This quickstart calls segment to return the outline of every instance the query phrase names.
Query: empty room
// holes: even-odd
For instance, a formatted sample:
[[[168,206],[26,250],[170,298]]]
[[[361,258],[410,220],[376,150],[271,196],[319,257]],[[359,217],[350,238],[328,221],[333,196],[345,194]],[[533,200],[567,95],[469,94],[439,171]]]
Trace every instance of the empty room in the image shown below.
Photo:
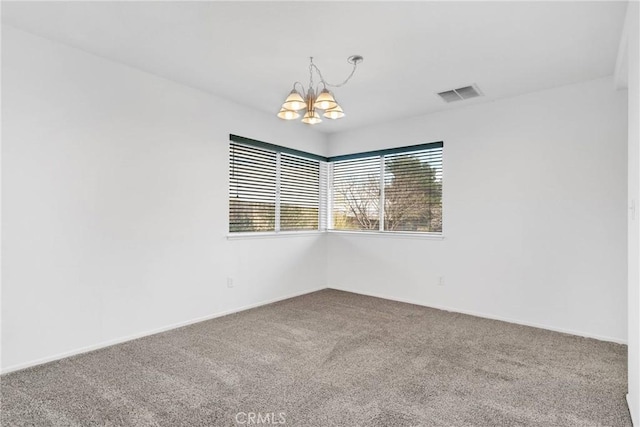
[[[374,2],[302,1],[1,1],[1,134],[2,140],[0,426],[18,426],[470,426],[640,426],[640,283],[639,3],[635,1]]]

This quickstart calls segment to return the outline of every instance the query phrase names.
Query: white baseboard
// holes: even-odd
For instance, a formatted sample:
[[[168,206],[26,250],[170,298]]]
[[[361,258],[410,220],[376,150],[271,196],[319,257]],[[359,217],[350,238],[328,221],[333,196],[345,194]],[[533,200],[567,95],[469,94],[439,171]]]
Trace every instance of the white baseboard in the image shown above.
[[[533,327],[574,335],[622,344],[627,344],[626,340],[586,333],[581,331],[577,331],[513,319],[472,311],[437,305],[428,305],[421,302],[374,293],[364,292],[344,287],[329,286],[316,288],[256,303],[173,324],[152,330],[115,339],[46,357],[6,367],[0,370],[0,374],[5,374],[88,352],[174,329],[242,311],[326,289],[332,289],[395,301],[417,305],[484,318]],[[630,410],[633,406],[629,401]]]
[[[288,299],[326,289],[324,286],[319,288],[312,289],[244,306],[177,323],[151,330],[111,340],[69,351],[46,357],[37,359],[7,367],[0,370],[0,374],[5,374],[29,368],[35,366],[92,351],[137,339],[178,328],[220,317]]]
[[[446,311],[459,313],[494,320],[502,321],[510,323],[558,332],[573,335],[621,344],[627,344],[627,341],[617,338],[587,333],[586,332],[554,327],[549,325],[546,325],[509,318],[473,311],[444,306],[427,304],[420,302],[381,294],[365,292],[344,287],[339,287],[329,286],[329,288],[337,290],[390,300],[422,306]]]
[[[629,393],[626,394],[626,399],[630,414],[632,423],[632,425],[636,426],[640,426],[640,419],[637,419],[639,415],[637,411],[640,410],[640,408],[638,405],[638,400],[631,397]],[[635,416],[636,418],[633,417]]]

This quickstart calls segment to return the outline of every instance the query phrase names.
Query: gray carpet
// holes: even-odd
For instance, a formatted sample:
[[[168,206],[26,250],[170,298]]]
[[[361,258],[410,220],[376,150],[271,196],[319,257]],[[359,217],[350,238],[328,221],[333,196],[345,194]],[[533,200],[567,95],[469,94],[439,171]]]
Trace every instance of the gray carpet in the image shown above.
[[[260,424],[306,426],[631,426],[624,398],[626,391],[626,346],[332,290],[326,290],[2,376],[2,426],[224,426]]]

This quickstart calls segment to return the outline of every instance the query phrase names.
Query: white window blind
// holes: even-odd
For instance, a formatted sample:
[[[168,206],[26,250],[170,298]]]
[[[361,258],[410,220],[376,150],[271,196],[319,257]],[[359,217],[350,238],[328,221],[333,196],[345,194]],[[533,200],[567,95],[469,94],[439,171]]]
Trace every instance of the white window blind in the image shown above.
[[[331,203],[329,198],[330,196],[328,188],[328,184],[330,181],[330,170],[328,162],[321,161],[319,162],[320,170],[320,190],[319,197],[320,195],[319,206],[319,229],[325,231],[328,227],[329,218],[328,211],[328,207]]]
[[[332,228],[338,230],[372,230],[390,232],[396,231],[438,233],[442,233],[442,143],[431,143],[417,146],[399,148],[337,157],[330,160],[332,168]]]
[[[384,156],[384,231],[442,232],[442,147],[437,148],[394,154]]]
[[[295,156],[285,153],[280,153],[280,230],[286,231],[301,230],[319,230],[320,179],[320,165],[318,161]]]
[[[318,160],[319,156],[232,135],[229,147],[229,232],[266,232],[319,230],[322,224],[326,224],[326,212],[321,207],[322,198],[326,198],[326,182],[321,183],[321,178],[326,176],[326,170],[322,172],[322,167],[326,168],[326,162]]]
[[[334,229],[353,230],[379,230],[380,184],[380,156],[344,160],[332,163],[333,171],[333,180],[332,185],[333,197],[332,216]]]
[[[229,232],[240,232],[275,231],[276,187],[276,152],[236,143],[232,141],[230,145],[229,180]]]

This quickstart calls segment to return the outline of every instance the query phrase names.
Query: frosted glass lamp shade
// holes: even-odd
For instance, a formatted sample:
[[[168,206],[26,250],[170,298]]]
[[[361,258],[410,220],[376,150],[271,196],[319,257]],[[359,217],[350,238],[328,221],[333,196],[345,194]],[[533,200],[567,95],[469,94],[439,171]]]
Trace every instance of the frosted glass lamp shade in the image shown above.
[[[332,120],[339,119],[345,116],[345,114],[342,109],[339,105],[336,105],[336,107],[326,110],[324,114],[323,115],[325,118],[332,119]]]
[[[300,117],[300,114],[297,112],[292,110],[288,110],[284,108],[282,108],[276,116],[284,120],[292,120],[296,119]]]
[[[310,111],[307,111],[302,120],[302,122],[307,124],[311,124],[311,125],[320,123],[322,121],[318,113],[314,110]]]
[[[297,111],[302,109],[306,107],[305,101],[297,90],[293,89],[287,97],[285,101],[282,106],[283,109],[293,111]]]
[[[320,92],[315,101],[314,107],[324,110],[335,108],[338,105],[333,96],[328,89],[325,88]]]

